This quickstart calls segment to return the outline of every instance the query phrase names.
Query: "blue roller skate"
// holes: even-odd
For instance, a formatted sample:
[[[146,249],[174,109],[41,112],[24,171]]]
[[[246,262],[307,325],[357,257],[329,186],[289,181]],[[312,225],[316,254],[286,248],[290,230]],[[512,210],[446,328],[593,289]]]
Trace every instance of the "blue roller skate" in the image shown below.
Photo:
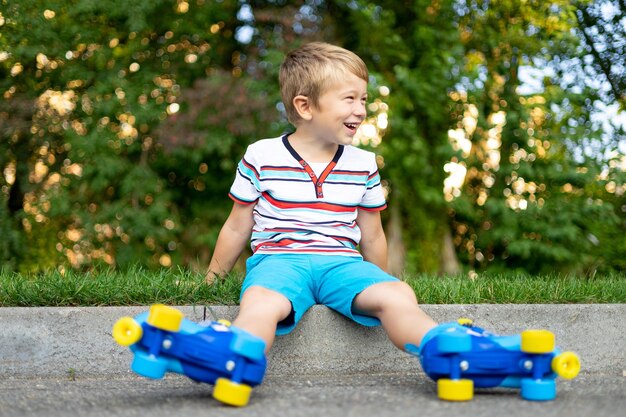
[[[169,371],[185,375],[195,381],[214,384],[213,397],[221,402],[233,406],[244,406],[248,403],[252,388],[262,382],[266,370],[265,345],[264,341],[242,330],[232,326],[227,321],[210,322],[203,326],[183,318],[183,313],[174,308],[159,304],[151,306],[150,310],[134,317],[123,317],[116,322],[113,328],[113,337],[121,346],[129,346],[134,355],[131,368],[135,373],[149,378],[160,379]]]
[[[561,352],[555,345],[555,335],[547,330],[526,330],[519,335],[505,336],[498,336],[472,325],[471,320],[463,319],[456,323],[443,323],[427,333],[419,347],[409,344],[405,347],[408,352],[419,357],[424,372],[437,383],[439,399],[451,401],[467,401],[472,399],[474,388],[505,387],[520,389],[520,394],[523,399],[534,401],[553,400],[556,396],[556,375],[569,379],[574,378],[580,370],[580,360],[574,352]]]

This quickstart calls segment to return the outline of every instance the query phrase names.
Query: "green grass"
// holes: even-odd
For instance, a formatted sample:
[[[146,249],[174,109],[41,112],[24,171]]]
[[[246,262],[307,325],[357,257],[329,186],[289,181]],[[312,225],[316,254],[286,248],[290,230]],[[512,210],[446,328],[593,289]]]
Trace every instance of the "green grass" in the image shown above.
[[[147,271],[137,267],[125,272],[113,271],[103,271],[83,273],[72,271],[63,274],[56,272],[40,275],[25,275],[10,273],[0,273],[0,306],[104,306],[149,305],[157,302],[173,305],[206,304],[218,304],[231,305],[237,303],[242,277],[234,275],[211,286],[206,285],[203,275],[189,271],[173,270]]]
[[[499,304],[509,303],[518,304],[534,304],[545,303],[549,304],[568,303],[626,303],[626,276],[615,274],[590,278],[566,276],[544,276],[510,275],[479,276],[472,280],[466,277],[450,277],[446,278],[422,276],[405,279],[414,289],[420,302],[424,304],[476,304],[480,303]]]
[[[0,271],[0,307],[19,306],[104,306],[147,305],[155,303],[163,303],[173,305],[236,305],[238,301],[242,278],[242,274],[232,274],[227,278],[210,286],[205,284],[203,274],[182,270],[147,271],[140,268],[134,268],[128,271],[101,271],[84,273],[71,271],[65,274],[55,272],[37,275],[25,275]],[[516,304],[531,303],[626,303],[626,276],[617,274],[588,278],[565,276],[528,276],[512,275],[479,275],[472,280],[466,276],[442,277],[424,275],[403,277],[413,287],[421,304],[445,304],[512,303]]]

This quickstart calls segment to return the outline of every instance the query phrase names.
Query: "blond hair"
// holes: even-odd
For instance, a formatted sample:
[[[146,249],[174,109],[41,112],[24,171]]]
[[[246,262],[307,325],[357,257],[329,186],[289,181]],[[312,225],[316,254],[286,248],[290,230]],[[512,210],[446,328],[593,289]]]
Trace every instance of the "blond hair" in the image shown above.
[[[299,123],[300,117],[293,104],[293,99],[299,95],[305,96],[311,100],[313,105],[319,106],[319,98],[325,90],[348,73],[351,73],[368,82],[368,70],[363,60],[354,53],[343,48],[323,42],[312,42],[305,45],[288,53],[280,68],[279,79],[282,98],[289,121],[294,124]]]

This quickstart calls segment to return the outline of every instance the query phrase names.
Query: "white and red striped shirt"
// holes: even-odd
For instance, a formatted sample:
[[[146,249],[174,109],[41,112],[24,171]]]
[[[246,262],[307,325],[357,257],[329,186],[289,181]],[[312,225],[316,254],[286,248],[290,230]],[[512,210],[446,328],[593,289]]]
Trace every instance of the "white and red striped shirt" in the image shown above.
[[[286,135],[278,138],[260,140],[250,145],[238,166],[237,173],[229,194],[234,201],[241,204],[256,204],[254,211],[254,225],[251,238],[251,248],[255,254],[298,253],[361,256],[357,249],[361,234],[356,222],[357,209],[379,211],[387,208],[374,153],[351,146],[340,146],[330,164],[309,164],[290,146]]]

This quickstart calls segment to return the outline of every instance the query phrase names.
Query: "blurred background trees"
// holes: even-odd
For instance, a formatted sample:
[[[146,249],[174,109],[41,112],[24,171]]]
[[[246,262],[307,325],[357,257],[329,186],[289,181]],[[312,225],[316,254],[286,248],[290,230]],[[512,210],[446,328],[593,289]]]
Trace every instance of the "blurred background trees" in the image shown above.
[[[625,104],[626,11],[622,1],[456,1],[206,0],[66,1],[0,0],[0,233],[0,264],[21,272],[109,265],[122,268],[138,264],[153,268],[178,265],[204,270],[231,203],[226,196],[237,164],[249,142],[289,131],[278,89],[276,73],[286,51],[311,40],[324,40],[352,49],[364,58],[371,71],[369,117],[355,144],[376,151],[391,207],[384,212],[393,272],[453,273],[472,270],[591,274],[626,270],[626,207],[624,181],[626,169]]]

